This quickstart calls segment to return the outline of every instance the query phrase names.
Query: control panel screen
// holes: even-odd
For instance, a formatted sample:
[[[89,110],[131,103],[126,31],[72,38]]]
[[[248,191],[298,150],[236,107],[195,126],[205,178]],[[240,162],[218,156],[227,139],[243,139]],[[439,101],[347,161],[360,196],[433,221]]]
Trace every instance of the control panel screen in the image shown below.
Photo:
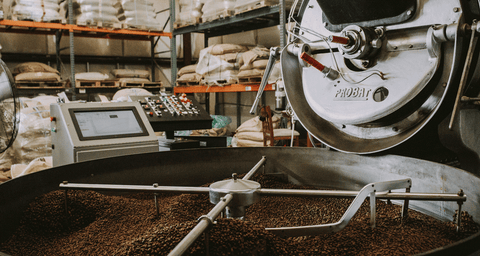
[[[146,129],[138,115],[137,111],[133,108],[129,109],[112,109],[90,110],[70,110],[73,122],[79,138],[81,140],[106,139],[113,138],[132,137],[149,135]]]

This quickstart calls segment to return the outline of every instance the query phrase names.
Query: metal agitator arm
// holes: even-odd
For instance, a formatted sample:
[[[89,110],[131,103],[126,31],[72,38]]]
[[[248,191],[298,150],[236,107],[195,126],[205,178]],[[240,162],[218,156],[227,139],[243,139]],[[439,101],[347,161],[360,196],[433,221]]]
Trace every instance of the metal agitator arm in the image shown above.
[[[371,225],[375,228],[376,199],[388,199],[405,200],[402,214],[405,218],[408,207],[408,200],[453,201],[461,205],[467,198],[463,193],[456,194],[410,193],[411,179],[406,179],[371,183],[367,185],[360,191],[308,190],[282,189],[262,189],[257,182],[249,180],[267,161],[264,155],[261,160],[240,180],[234,172],[232,179],[219,181],[212,184],[208,188],[202,187],[160,186],[156,184],[152,186],[126,185],[102,184],[86,184],[63,182],[58,186],[65,191],[66,196],[69,189],[82,190],[105,190],[147,192],[152,192],[156,195],[160,193],[190,193],[195,194],[210,193],[210,201],[216,205],[209,213],[200,217],[197,224],[168,255],[182,255],[208,227],[212,225],[217,217],[226,210],[226,217],[243,217],[245,207],[259,201],[261,196],[301,196],[355,198],[339,222],[330,224],[296,227],[267,228],[266,230],[280,236],[295,236],[316,235],[324,233],[331,233],[339,231],[346,226],[367,197],[370,197]],[[406,193],[386,192],[394,189],[406,189]],[[208,244],[208,237],[205,242]],[[158,214],[158,204],[156,204]]]

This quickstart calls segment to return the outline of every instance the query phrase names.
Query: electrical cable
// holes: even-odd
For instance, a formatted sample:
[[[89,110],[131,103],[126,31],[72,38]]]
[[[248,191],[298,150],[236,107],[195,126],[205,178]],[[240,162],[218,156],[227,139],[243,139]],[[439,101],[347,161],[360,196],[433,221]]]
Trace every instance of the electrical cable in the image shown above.
[[[360,73],[364,73],[369,72],[370,74],[363,78],[358,81],[348,78],[344,76],[350,73],[345,73],[340,70],[337,60],[333,51],[333,49],[328,41],[328,37],[325,36],[315,31],[305,27],[302,27],[298,21],[294,17],[294,11],[298,4],[298,0],[295,0],[290,11],[289,16],[289,21],[293,21],[294,25],[292,31],[288,31],[287,32],[288,36],[287,40],[290,42],[296,41],[291,37],[294,37],[306,43],[312,43],[312,41],[303,36],[301,36],[293,32],[293,31],[298,30],[298,32],[302,31],[306,33],[314,36],[320,38],[320,40],[325,42],[330,52],[335,68],[339,73],[342,79],[347,82],[351,84],[358,84],[375,75],[379,76],[384,81],[384,75],[381,71],[377,70],[371,70],[359,72]]]

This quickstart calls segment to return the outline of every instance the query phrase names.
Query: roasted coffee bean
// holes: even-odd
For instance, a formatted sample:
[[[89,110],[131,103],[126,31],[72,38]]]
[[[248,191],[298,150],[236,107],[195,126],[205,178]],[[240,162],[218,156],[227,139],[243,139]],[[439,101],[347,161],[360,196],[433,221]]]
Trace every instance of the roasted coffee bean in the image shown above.
[[[428,216],[409,209],[409,219],[402,220],[400,216],[402,207],[377,200],[377,228],[370,228],[369,200],[365,201],[360,209],[344,230],[334,234],[328,234],[312,237],[295,237],[284,239],[265,231],[265,227],[274,227],[308,225],[331,223],[338,221],[353,199],[324,198],[276,197],[262,197],[261,202],[248,207],[244,220],[218,218],[216,224],[209,229],[209,247],[211,256],[224,255],[280,255],[411,255],[444,246],[479,232],[478,226],[467,212],[461,212],[462,224],[462,232],[455,233],[455,222],[442,222]],[[64,210],[64,191],[54,191],[37,198],[24,213],[21,225],[12,237],[0,245],[0,251],[14,255],[167,255],[188,233],[196,225],[198,217],[209,212],[213,207],[206,195],[182,195],[162,194],[158,196],[160,216],[156,215],[155,205],[151,194],[142,193],[125,196],[107,196],[93,191],[69,191],[67,215]],[[259,182],[263,188],[308,189],[313,188],[288,184],[275,177],[266,175],[255,175],[252,179]],[[205,237],[201,236],[187,251],[185,255],[206,255]]]

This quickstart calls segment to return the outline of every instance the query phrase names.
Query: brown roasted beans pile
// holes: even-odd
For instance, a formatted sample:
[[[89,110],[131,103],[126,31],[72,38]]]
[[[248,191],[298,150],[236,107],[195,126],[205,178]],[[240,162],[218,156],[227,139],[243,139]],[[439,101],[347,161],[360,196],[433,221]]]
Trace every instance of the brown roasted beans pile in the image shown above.
[[[370,228],[369,199],[365,202],[346,228],[338,233],[309,237],[279,238],[265,231],[265,227],[297,226],[337,222],[350,204],[351,199],[282,197],[263,197],[260,202],[248,208],[244,220],[218,218],[216,224],[208,231],[210,255],[372,255],[410,255],[426,251],[452,243],[478,232],[478,226],[467,213],[462,212],[462,233],[455,233],[455,223],[442,222],[414,211],[410,210],[408,219],[402,222],[400,217],[401,207],[377,200],[377,228]],[[195,225],[197,218],[209,212],[213,207],[206,195],[179,195],[163,194],[159,196],[160,213],[157,217],[152,194],[143,193],[125,196],[107,196],[93,191],[68,191],[68,213],[65,213],[64,191],[53,191],[36,199],[25,212],[21,225],[11,238],[0,245],[0,251],[14,255],[167,255]],[[280,179],[266,175],[257,175],[252,179],[260,182],[263,188],[307,188],[285,183]],[[201,236],[187,251],[186,255],[206,255],[205,237]]]

